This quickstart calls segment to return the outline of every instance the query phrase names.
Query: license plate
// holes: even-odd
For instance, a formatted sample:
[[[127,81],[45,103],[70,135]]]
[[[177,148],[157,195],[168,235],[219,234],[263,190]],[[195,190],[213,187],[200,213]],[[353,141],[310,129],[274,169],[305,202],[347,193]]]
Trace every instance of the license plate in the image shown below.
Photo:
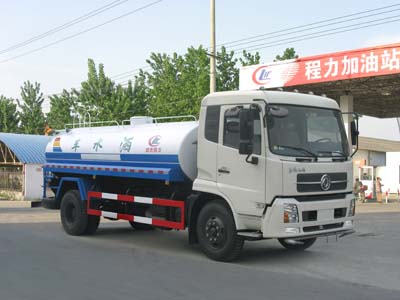
[[[333,209],[325,209],[323,210],[318,210],[318,215],[317,220],[320,221],[325,221],[332,220],[333,218]]]

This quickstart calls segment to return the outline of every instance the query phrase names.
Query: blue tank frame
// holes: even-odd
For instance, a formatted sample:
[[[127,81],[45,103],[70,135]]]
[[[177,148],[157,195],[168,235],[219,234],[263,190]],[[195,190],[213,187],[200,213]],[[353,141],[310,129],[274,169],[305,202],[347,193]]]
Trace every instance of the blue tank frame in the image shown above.
[[[188,180],[180,167],[177,155],[159,154],[120,154],[120,160],[115,161],[95,160],[82,159],[80,155],[84,153],[46,152],[46,163],[43,168],[45,172],[76,174],[91,175],[146,179],[163,180],[173,182],[180,182]]]

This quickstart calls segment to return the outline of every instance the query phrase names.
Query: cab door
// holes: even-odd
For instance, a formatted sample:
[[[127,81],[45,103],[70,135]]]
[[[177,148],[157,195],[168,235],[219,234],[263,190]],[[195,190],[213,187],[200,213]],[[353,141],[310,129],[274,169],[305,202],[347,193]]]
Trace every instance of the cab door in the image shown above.
[[[219,191],[225,195],[230,200],[236,211],[240,214],[255,215],[260,216],[263,211],[263,207],[265,203],[266,170],[265,149],[265,129],[263,126],[261,112],[253,118],[253,152],[248,161],[251,161],[251,157],[255,157],[258,161],[257,163],[251,163],[246,161],[247,155],[240,155],[238,150],[240,141],[239,134],[240,123],[239,114],[240,110],[247,106],[241,106],[227,105],[221,107],[219,141],[217,149],[217,184]]]

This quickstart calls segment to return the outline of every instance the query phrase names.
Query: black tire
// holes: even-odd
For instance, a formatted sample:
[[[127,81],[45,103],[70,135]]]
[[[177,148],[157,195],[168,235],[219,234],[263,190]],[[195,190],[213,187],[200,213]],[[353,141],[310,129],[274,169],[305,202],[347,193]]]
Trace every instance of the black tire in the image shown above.
[[[279,243],[284,247],[289,250],[300,251],[304,250],[312,246],[315,242],[317,238],[307,238],[309,239],[298,240],[294,241],[297,243],[292,243],[287,241],[287,239],[278,239]]]
[[[60,202],[55,200],[54,198],[50,198],[48,199],[42,199],[42,207],[48,209],[55,210],[60,209]]]
[[[244,239],[237,235],[235,223],[230,209],[223,203],[220,201],[216,200],[208,203],[201,209],[197,221],[196,230],[200,246],[203,252],[210,258],[217,261],[232,261],[238,258],[243,247]]]
[[[135,222],[129,221],[130,226],[136,230],[141,230],[146,231],[155,229],[154,228],[154,227],[148,224],[139,223]]]
[[[75,190],[70,190],[62,197],[60,212],[62,224],[64,229],[68,234],[77,236],[82,235],[87,235],[94,234],[98,227],[100,221],[100,217],[98,216],[87,215],[85,203],[87,202],[80,199],[79,191]]]

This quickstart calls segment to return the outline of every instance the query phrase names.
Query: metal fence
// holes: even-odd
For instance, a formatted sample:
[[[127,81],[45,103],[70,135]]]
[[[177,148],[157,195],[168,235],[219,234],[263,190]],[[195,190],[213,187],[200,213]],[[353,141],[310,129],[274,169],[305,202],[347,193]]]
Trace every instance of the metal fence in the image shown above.
[[[0,189],[3,190],[14,191],[18,191],[18,192],[22,191],[23,181],[23,174],[20,172],[6,172],[2,171],[4,172],[0,172]]]

